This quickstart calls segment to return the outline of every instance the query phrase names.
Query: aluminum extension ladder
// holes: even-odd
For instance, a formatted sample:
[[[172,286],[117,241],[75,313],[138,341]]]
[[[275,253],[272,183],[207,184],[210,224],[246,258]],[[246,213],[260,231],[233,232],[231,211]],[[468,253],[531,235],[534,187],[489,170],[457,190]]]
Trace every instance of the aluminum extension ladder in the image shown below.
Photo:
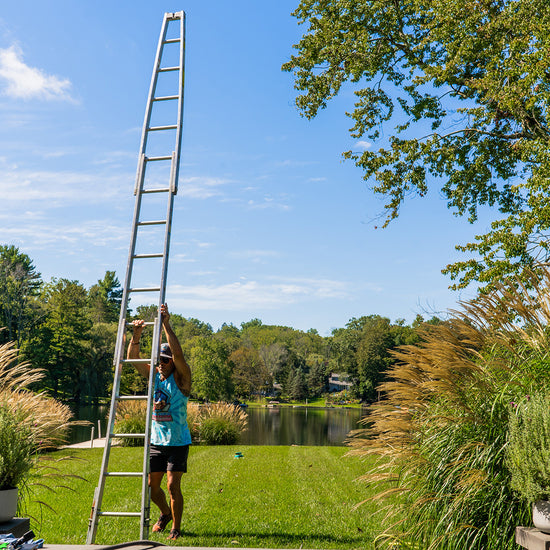
[[[164,304],[174,197],[177,192],[182,135],[185,38],[185,12],[165,13],[158,45],[148,98],[141,140],[134,195],[136,196],[128,259],[113,362],[115,370],[105,446],[98,485],[95,490],[88,530],[86,544],[94,544],[96,536],[99,518],[107,516],[140,518],[140,540],[148,539],[150,518],[150,491],[148,485],[150,429],[153,400],[153,383],[155,370],[158,362],[162,330],[160,315],[145,324],[153,326],[152,349],[151,358],[128,361],[125,357],[126,331],[131,327],[127,320],[128,304],[133,293],[151,293],[158,301],[158,306]],[[130,477],[142,478],[141,510],[133,512],[121,511],[102,511],[102,504],[107,478]],[[109,471],[109,462],[113,438],[140,437],[144,439],[143,467],[141,472]],[[144,434],[126,434],[113,432],[118,402],[132,399],[147,400],[147,414]],[[150,364],[150,374],[147,395],[133,396],[119,394],[123,364],[140,362]],[[156,262],[160,269],[160,285],[152,287],[148,278],[155,269],[151,262]],[[159,249],[163,236],[164,244],[162,252],[147,252],[154,246]],[[132,286],[140,276],[146,281],[145,286]]]

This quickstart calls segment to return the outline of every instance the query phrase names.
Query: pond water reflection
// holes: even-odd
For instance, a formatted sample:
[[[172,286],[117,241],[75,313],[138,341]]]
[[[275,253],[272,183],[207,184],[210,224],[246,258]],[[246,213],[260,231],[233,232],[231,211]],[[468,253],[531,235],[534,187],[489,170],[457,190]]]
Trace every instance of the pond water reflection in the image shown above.
[[[248,418],[248,430],[242,434],[240,443],[254,445],[342,445],[350,431],[359,427],[358,423],[361,417],[361,411],[357,409],[331,409],[276,407],[272,408],[247,408]]]
[[[287,445],[336,446],[343,445],[349,432],[360,427],[358,423],[362,416],[362,411],[358,409],[295,407],[275,407],[271,408],[261,407],[250,407],[246,409],[248,416],[248,430],[242,434],[240,442],[246,445]],[[98,437],[98,419],[101,426],[101,436],[105,435],[109,407],[105,405],[95,406],[81,406],[75,415],[79,419],[90,420],[94,425],[95,437]],[[74,428],[69,441],[73,443],[90,440],[91,426]]]

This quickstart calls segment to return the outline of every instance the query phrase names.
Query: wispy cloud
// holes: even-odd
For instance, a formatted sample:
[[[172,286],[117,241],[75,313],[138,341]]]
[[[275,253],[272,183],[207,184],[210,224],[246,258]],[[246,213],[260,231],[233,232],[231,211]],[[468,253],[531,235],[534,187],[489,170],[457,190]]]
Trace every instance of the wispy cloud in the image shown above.
[[[267,258],[277,258],[282,255],[277,251],[271,250],[267,250],[255,249],[253,250],[245,250],[229,252],[228,255],[230,258],[240,260],[249,260],[257,263]]]
[[[30,99],[74,101],[70,93],[72,86],[70,80],[47,74],[40,69],[31,67],[24,63],[22,50],[17,45],[4,49],[0,49],[0,78],[4,83],[3,93],[10,97],[18,99]]]
[[[124,197],[123,192],[127,194],[133,183],[131,177],[125,178],[118,174],[110,174],[62,171],[32,171],[15,169],[4,171],[0,179],[0,196],[2,196],[2,205],[11,210],[13,202],[29,205],[31,202],[40,201],[42,207],[54,207],[75,202],[101,202],[118,197]]]
[[[14,225],[2,224],[2,237],[4,241],[21,243],[26,247],[43,249],[53,246],[58,251],[65,248],[66,254],[70,254],[72,250],[93,247],[121,247],[127,244],[129,235],[126,227],[118,226],[106,220],[93,220],[86,222],[80,222],[72,224],[60,223],[56,224],[51,220],[42,221],[38,220],[29,222],[29,217],[26,212],[19,217],[27,222]]]
[[[197,199],[207,199],[216,196],[220,196],[224,194],[219,188],[231,182],[220,178],[213,178],[193,176],[194,177],[180,178],[178,193],[188,198]]]
[[[295,279],[263,282],[253,281],[242,281],[218,285],[204,285],[188,286],[176,285],[170,287],[171,302],[182,306],[188,309],[209,310],[247,311],[257,309],[275,309],[289,305],[304,302],[310,299],[348,299],[352,297],[350,285],[346,282],[323,279]]]

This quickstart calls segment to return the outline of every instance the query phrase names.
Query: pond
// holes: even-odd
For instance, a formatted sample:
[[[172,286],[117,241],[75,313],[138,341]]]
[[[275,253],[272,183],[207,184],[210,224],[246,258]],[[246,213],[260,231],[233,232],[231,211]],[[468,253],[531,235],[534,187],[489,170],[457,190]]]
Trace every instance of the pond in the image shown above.
[[[362,416],[362,411],[358,409],[295,407],[275,407],[269,408],[263,407],[259,408],[251,407],[246,409],[248,416],[248,430],[243,433],[240,442],[246,445],[285,445],[338,446],[343,445],[349,432],[360,427],[358,423]],[[94,425],[95,437],[98,437],[98,419],[100,423],[101,436],[105,435],[109,407],[105,405],[98,406],[83,406],[75,413],[78,419],[92,421]],[[91,433],[91,427],[76,427],[71,435],[69,442],[74,443],[89,440]]]

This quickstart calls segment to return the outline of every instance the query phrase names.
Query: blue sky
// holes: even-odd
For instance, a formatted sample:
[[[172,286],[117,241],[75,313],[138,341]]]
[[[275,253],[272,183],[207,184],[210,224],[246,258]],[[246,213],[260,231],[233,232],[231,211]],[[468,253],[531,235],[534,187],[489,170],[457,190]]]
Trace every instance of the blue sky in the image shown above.
[[[457,300],[471,298],[472,292],[460,294],[448,290],[449,279],[440,273],[441,268],[460,257],[453,247],[486,230],[489,221],[483,219],[474,227],[453,216],[436,192],[426,199],[411,199],[403,208],[400,218],[385,229],[375,229],[383,205],[369,190],[359,169],[340,155],[344,150],[375,146],[349,137],[352,121],[344,115],[353,107],[354,95],[348,88],[312,122],[301,117],[294,106],[293,76],[280,70],[304,30],[290,14],[298,0],[185,1],[27,1],[24,10],[15,2],[4,3],[0,21],[0,243],[15,245],[31,257],[44,279],[63,277],[91,286],[110,269],[124,279],[134,201],[133,190],[141,130],[154,57],[164,12],[185,10],[187,17],[184,133],[179,187],[173,221],[167,300],[172,311],[208,322],[216,329],[224,322],[237,324],[255,318],[304,330],[315,328],[323,335],[361,315],[378,314],[411,322],[417,313],[426,315],[456,307]]]

